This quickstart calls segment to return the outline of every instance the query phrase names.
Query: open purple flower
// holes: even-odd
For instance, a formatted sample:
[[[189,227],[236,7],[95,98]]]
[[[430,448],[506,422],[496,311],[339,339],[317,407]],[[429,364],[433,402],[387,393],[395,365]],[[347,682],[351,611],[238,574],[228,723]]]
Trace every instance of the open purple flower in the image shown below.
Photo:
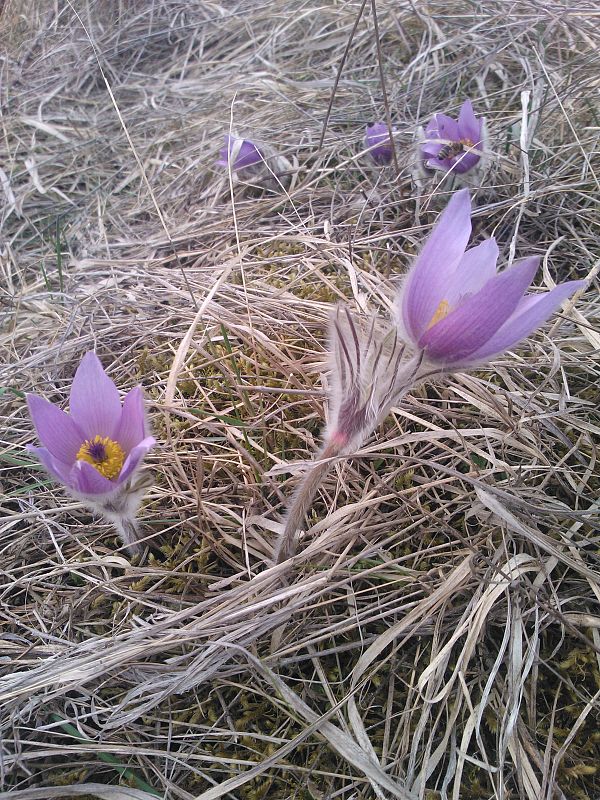
[[[393,156],[393,144],[390,140],[388,127],[386,123],[382,122],[377,122],[372,125],[367,127],[364,142],[364,146],[369,149],[369,152],[374,162],[381,167],[391,163]]]
[[[227,134],[225,137],[225,145],[220,151],[220,157],[216,164],[223,167],[228,167],[231,162],[231,171],[240,170],[263,162],[264,160],[260,151],[257,147],[251,140],[239,138]]]
[[[427,167],[445,171],[451,171],[462,174],[467,172],[477,165],[481,157],[483,145],[484,129],[484,119],[476,117],[470,100],[466,100],[461,107],[458,121],[444,114],[436,114],[425,129],[425,140],[421,146],[421,151]]]
[[[398,316],[406,337],[430,362],[446,367],[463,367],[483,362],[492,356],[512,347],[545,322],[564,300],[586,283],[581,280],[566,282],[543,294],[524,294],[537,272],[539,257],[526,258],[501,272],[497,272],[498,247],[493,237],[465,251],[471,232],[471,204],[468,190],[464,189],[454,194],[438,221],[408,275],[397,299]]]
[[[148,433],[144,410],[142,388],[138,386],[129,392],[121,405],[118,391],[112,380],[106,375],[96,354],[90,351],[83,358],[75,374],[70,395],[70,415],[43,398],[34,394],[27,394],[28,408],[43,447],[28,446],[50,473],[72,491],[89,499],[101,499],[117,493],[140,465],[142,460],[156,442]]]

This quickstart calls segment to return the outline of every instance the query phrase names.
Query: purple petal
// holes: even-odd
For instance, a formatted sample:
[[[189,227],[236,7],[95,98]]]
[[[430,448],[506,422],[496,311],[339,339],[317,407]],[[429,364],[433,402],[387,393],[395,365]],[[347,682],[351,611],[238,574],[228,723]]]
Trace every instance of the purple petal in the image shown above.
[[[494,277],[478,292],[470,297],[447,316],[427,330],[420,340],[419,345],[425,349],[430,360],[448,364],[461,362],[467,359],[490,339],[514,312],[525,291],[533,279],[539,264],[539,257],[533,257],[524,260]]]
[[[425,135],[427,139],[435,140],[440,138],[437,121],[436,115],[434,115],[433,119],[429,122],[425,128]]]
[[[528,336],[550,317],[563,301],[576,291],[586,286],[586,280],[574,280],[557,286],[549,292],[539,295],[528,295],[523,298],[512,315],[485,344],[473,353],[469,360],[477,362],[511,348],[520,341]]]
[[[452,170],[460,174],[464,174],[474,167],[479,161],[481,157],[479,153],[468,151],[460,154],[453,159],[453,165]]]
[[[424,157],[428,157],[437,158],[437,157],[444,146],[444,143],[437,141],[425,141],[421,147],[421,151]]]
[[[84,434],[86,439],[90,439],[97,435],[113,438],[121,416],[121,406],[118,392],[112,380],[106,375],[98,358],[94,352],[90,351],[83,358],[76,372],[71,389],[70,402],[70,409],[73,419]]]
[[[249,139],[240,139],[229,135],[225,135],[225,146],[220,152],[221,159],[216,163],[226,167],[231,160],[231,170],[238,170],[262,162],[263,158],[258,148]]]
[[[437,126],[438,138],[451,141],[457,141],[461,138],[459,130],[458,122],[445,114],[436,114],[435,118]]]
[[[390,163],[393,157],[393,146],[390,140],[387,124],[382,122],[377,122],[371,126],[367,126],[365,138],[365,147],[370,149],[370,154],[374,161],[379,165],[385,165]]]
[[[475,294],[490,280],[496,275],[496,265],[499,252],[495,238],[491,238],[466,251],[457,266],[453,274],[453,279],[448,294],[445,298],[452,309],[469,296]]]
[[[466,100],[463,104],[461,108],[458,120],[459,138],[468,139],[475,145],[480,143],[481,139],[481,133],[482,121],[477,119],[474,113],[472,105],[470,100]]]
[[[33,394],[27,394],[27,400],[28,408],[41,442],[59,461],[72,464],[78,451],[85,439],[72,417],[45,399]]]
[[[447,159],[439,160],[438,158],[434,158],[426,161],[426,166],[432,169],[436,170],[449,172],[454,166],[454,159]]]
[[[475,152],[462,153],[455,157],[441,160],[438,158],[433,158],[426,161],[426,166],[433,169],[443,170],[447,172],[455,172],[460,174],[464,174],[474,167],[480,160],[480,154]]]
[[[79,460],[74,464],[69,477],[70,485],[77,491],[84,495],[92,496],[105,495],[115,492],[118,488],[118,484],[106,478],[94,467],[86,461]]]
[[[259,163],[263,160],[260,152],[256,146],[249,140],[243,140],[238,152],[234,165],[235,169],[241,169]]]
[[[152,447],[156,444],[155,438],[151,436],[146,438],[131,450],[125,461],[117,482],[121,483],[127,479],[139,465],[141,461]]]
[[[128,453],[144,439],[146,429],[145,420],[143,392],[142,387],[138,386],[131,390],[126,396],[124,400],[120,420],[115,433],[115,439],[119,442],[125,453]]]
[[[72,464],[65,463],[55,458],[45,447],[35,447],[29,444],[26,449],[36,456],[49,473],[59,481],[68,486],[70,485],[70,472],[72,468]]]
[[[478,162],[481,156],[468,153],[462,155],[457,158],[451,158],[440,160],[436,158],[430,159],[426,161],[426,166],[431,169],[449,172],[451,171],[460,174],[464,174],[474,167]]]
[[[385,140],[389,139],[389,131],[386,123],[382,122],[376,122],[366,128],[365,143],[365,147],[371,147],[380,143]]]
[[[401,295],[401,311],[402,321],[407,333],[414,341],[418,341],[427,328],[441,301],[445,298],[451,277],[465,250],[471,231],[470,213],[471,204],[468,190],[465,189],[455,193],[442,213],[409,273]]]

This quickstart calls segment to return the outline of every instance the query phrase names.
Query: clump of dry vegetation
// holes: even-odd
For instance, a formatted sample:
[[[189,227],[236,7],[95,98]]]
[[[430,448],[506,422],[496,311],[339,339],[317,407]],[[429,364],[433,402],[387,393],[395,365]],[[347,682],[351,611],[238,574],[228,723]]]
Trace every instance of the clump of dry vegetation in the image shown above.
[[[1,6],[2,205],[0,210],[2,461],[0,700],[1,714],[0,798],[276,799],[375,798],[591,798],[600,796],[600,645],[597,433],[598,380],[597,219],[598,204],[597,15],[589,4],[377,0],[378,49],[371,4],[366,3],[336,88],[322,148],[318,146],[336,75],[362,2],[189,2],[169,0],[43,2],[8,0]],[[393,290],[452,188],[418,176],[415,129],[437,111],[455,112],[467,96],[487,118],[493,154],[475,198],[477,236],[495,234],[503,254],[545,254],[540,285],[589,276],[590,287],[574,307],[494,365],[420,388],[406,398],[359,453],[335,466],[318,495],[294,566],[270,566],[273,543],[298,476],[317,448],[326,413],[325,329],[332,306],[342,300],[357,312],[388,313]],[[23,449],[34,438],[23,397],[28,390],[62,401],[81,355],[93,347],[121,389],[143,383],[159,448],[147,459],[156,479],[142,510],[142,525],[154,549],[143,562],[130,561],[110,529],[61,492]],[[267,142],[294,166],[284,185],[248,186],[213,166],[229,128]],[[398,168],[377,169],[361,153],[365,124],[385,116],[379,58],[397,136]]]

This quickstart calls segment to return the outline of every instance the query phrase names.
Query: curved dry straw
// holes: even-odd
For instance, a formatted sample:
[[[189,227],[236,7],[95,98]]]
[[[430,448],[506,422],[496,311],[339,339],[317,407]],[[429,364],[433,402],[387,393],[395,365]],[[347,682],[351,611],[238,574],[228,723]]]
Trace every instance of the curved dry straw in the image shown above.
[[[2,623],[8,635],[0,638],[4,791],[18,799],[115,790],[98,754],[111,752],[165,796],[237,795],[376,794],[323,721],[327,716],[369,759],[371,773],[412,786],[418,796],[445,787],[448,797],[507,795],[543,800],[561,796],[598,796],[598,776],[574,773],[590,763],[598,701],[594,696],[596,565],[589,498],[597,495],[598,469],[594,387],[600,379],[597,293],[590,289],[550,335],[539,333],[491,370],[452,376],[442,392],[415,393],[390,429],[384,455],[367,486],[365,471],[344,470],[348,493],[365,512],[373,482],[383,491],[366,513],[330,516],[309,533],[356,543],[335,562],[314,552],[290,587],[280,587],[286,564],[263,571],[281,484],[262,490],[290,451],[312,452],[311,426],[320,416],[320,334],[330,303],[344,297],[385,307],[391,273],[403,271],[437,210],[447,203],[437,186],[423,185],[419,203],[398,201],[411,193],[415,127],[469,94],[479,96],[491,130],[490,164],[476,213],[481,233],[547,253],[543,283],[585,275],[597,259],[597,185],[592,171],[599,135],[588,98],[597,82],[597,21],[591,3],[573,0],[567,13],[526,0],[510,15],[503,0],[476,1],[466,16],[449,0],[426,5],[402,0],[377,0],[380,46],[395,125],[400,174],[374,173],[360,152],[365,123],[382,116],[377,50],[369,14],[358,25],[334,99],[323,148],[316,148],[338,65],[361,3],[195,3],[159,0],[119,3],[78,1],[140,159],[136,162],[80,25],[62,2],[7,0],[1,13],[7,57],[2,60],[2,285],[0,361],[2,431]],[[163,541],[167,562],[132,563],[114,551],[113,533],[38,472],[23,452],[33,437],[18,391],[36,391],[60,399],[83,351],[96,347],[125,387],[143,380],[161,447],[149,459],[158,478],[139,517]],[[262,136],[299,166],[289,195],[250,193],[213,169],[230,116],[244,134]],[[196,315],[173,248],[204,311],[179,365],[170,401],[164,395],[175,353]],[[255,653],[287,688],[269,682],[257,665],[223,645],[229,641]],[[50,710],[73,722],[88,741],[58,735]],[[166,237],[140,171],[145,170],[169,231]],[[492,604],[485,602],[504,574],[514,579]],[[286,624],[281,650],[268,651],[273,629]],[[526,138],[520,93],[531,89]],[[517,573],[508,567],[520,553],[532,557]],[[220,346],[222,323],[230,336],[231,352]],[[423,422],[400,431],[401,422],[416,415]],[[364,449],[366,456],[382,455],[379,443]],[[240,244],[232,233],[233,202]],[[462,624],[474,634],[455,639]],[[249,783],[224,787],[229,778]]]

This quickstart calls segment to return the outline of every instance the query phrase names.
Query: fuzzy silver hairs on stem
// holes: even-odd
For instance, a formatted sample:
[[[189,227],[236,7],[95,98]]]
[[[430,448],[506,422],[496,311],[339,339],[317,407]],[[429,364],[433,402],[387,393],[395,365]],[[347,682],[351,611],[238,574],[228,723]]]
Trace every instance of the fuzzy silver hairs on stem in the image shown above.
[[[407,355],[407,347],[399,340],[396,325],[388,324],[387,329],[374,317],[366,329],[358,323],[347,308],[339,306],[332,315],[329,332],[331,361],[330,421],[325,432],[324,442],[315,460],[302,479],[290,503],[283,532],[277,543],[274,556],[275,563],[281,563],[294,555],[297,544],[297,534],[315,495],[337,458],[346,456],[355,451],[368,437],[393,406],[417,381],[423,354]]]

